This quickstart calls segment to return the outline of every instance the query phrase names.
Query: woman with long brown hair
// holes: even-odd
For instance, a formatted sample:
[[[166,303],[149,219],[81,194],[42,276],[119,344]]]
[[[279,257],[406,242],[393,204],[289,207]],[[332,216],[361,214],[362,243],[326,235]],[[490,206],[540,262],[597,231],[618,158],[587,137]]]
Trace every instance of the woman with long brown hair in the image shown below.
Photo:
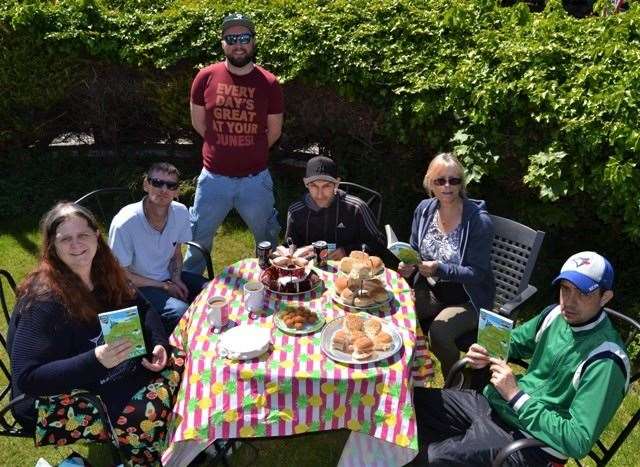
[[[100,395],[118,436],[121,449],[132,464],[153,464],[159,462],[159,447],[166,433],[166,419],[171,409],[181,370],[168,355],[168,341],[159,316],[128,282],[126,276],[100,234],[96,220],[87,209],[72,203],[58,203],[41,220],[41,229],[43,242],[41,258],[38,265],[18,287],[18,302],[11,319],[8,340],[12,370],[12,392],[14,397],[24,393],[27,397],[13,412],[24,428],[37,427],[36,438],[48,436],[62,444],[79,437],[76,430],[65,434],[65,423],[51,424],[61,411],[35,410],[34,402],[38,397],[66,393],[80,388]],[[126,340],[105,345],[98,318],[99,313],[137,305],[148,354],[143,357],[128,358],[132,345]],[[61,424],[57,431],[52,428]]]

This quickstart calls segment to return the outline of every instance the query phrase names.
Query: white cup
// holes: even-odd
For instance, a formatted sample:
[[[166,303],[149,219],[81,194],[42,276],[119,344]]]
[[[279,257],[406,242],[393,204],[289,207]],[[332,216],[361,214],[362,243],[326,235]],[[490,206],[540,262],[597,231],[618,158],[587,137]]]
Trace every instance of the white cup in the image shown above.
[[[249,281],[243,285],[243,299],[244,307],[251,313],[261,310],[263,308],[263,304],[265,291],[264,285],[260,282],[256,281]]]
[[[229,320],[229,309],[228,300],[221,296],[212,296],[207,301],[207,317],[212,327],[219,329],[227,325]]]

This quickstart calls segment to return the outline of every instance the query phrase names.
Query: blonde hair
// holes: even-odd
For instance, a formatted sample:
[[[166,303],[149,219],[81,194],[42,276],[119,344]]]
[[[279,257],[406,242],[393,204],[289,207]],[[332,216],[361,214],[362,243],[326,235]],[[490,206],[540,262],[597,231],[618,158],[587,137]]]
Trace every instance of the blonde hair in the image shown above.
[[[430,162],[423,180],[423,186],[430,197],[434,196],[432,185],[434,177],[434,174],[440,166],[444,166],[455,167],[462,181],[460,188],[460,198],[467,198],[465,169],[457,158],[453,153],[440,153],[433,158]]]

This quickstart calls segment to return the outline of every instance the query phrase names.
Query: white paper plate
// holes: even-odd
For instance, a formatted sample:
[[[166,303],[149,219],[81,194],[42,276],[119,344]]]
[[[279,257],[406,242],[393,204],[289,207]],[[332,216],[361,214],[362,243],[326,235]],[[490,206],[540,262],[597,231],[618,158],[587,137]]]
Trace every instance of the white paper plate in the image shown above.
[[[233,359],[240,360],[251,359],[259,356],[269,350],[271,341],[271,330],[253,325],[242,325],[230,329],[221,335],[219,343],[219,350],[221,356]]]
[[[342,363],[359,365],[377,362],[389,358],[399,351],[403,346],[403,340],[397,329],[392,325],[382,320],[381,321],[383,331],[391,335],[392,339],[392,346],[389,350],[383,351],[376,351],[367,359],[362,360],[356,359],[349,353],[333,349],[331,344],[331,340],[335,332],[342,328],[344,317],[340,317],[328,323],[321,332],[321,349],[328,357],[335,361]],[[367,319],[367,315],[363,315],[363,319]]]

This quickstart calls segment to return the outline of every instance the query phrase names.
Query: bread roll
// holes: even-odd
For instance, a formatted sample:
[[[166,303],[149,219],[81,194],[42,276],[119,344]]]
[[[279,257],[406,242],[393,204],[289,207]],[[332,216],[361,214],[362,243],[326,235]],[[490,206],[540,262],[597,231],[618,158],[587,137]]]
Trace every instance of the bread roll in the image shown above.
[[[364,262],[368,260],[370,256],[366,253],[358,250],[355,250],[351,252],[349,256],[359,262]]]
[[[371,267],[365,263],[356,262],[352,266],[351,272],[350,273],[350,277],[357,279],[369,279],[371,276]]]
[[[375,302],[368,294],[364,293],[361,295],[359,295],[355,297],[354,301],[354,305],[360,307],[367,307],[372,305],[376,303]]]
[[[363,281],[363,289],[370,291],[376,290],[381,288],[384,289],[384,286],[382,282],[378,279],[368,279]]]
[[[353,305],[355,296],[355,292],[348,288],[344,288],[340,294],[341,301],[345,304],[348,305]]]
[[[347,276],[342,275],[338,275],[335,280],[334,282],[336,290],[339,295],[348,285],[349,280]]]
[[[353,262],[353,258],[348,257],[344,257],[340,262],[340,270],[346,274],[349,274],[351,271]]]
[[[366,320],[363,326],[363,329],[366,335],[371,339],[372,339],[380,333],[382,328],[380,321],[374,318]]]
[[[369,358],[372,355],[374,348],[373,342],[369,338],[365,337],[360,337],[353,342],[353,357],[360,360]]]
[[[370,258],[369,259],[372,267],[372,271],[374,275],[380,274],[379,273],[383,270],[385,266],[381,258],[376,256],[370,256]]]
[[[369,296],[377,303],[384,303],[388,301],[389,300],[389,296],[385,288],[378,288],[369,292]]]
[[[363,326],[364,322],[360,317],[354,314],[348,314],[344,317],[343,324],[343,330],[350,335],[354,331],[363,331]]]
[[[389,350],[392,346],[393,342],[392,337],[387,333],[382,331],[373,338],[374,350],[384,351]]]

